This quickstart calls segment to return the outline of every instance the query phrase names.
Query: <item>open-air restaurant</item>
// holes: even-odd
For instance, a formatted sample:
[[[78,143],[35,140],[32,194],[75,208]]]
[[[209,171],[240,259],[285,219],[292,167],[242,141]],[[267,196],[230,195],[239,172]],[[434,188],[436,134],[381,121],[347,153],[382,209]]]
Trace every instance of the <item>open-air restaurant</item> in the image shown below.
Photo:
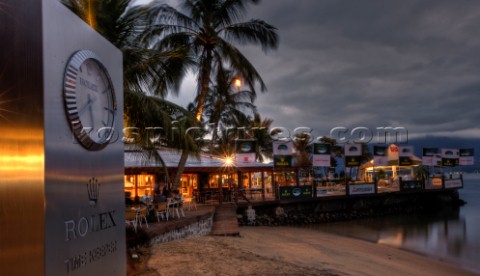
[[[275,158],[274,162],[269,164],[254,162],[243,164],[239,162],[232,162],[224,157],[203,154],[198,157],[189,157],[178,186],[173,189],[165,174],[175,172],[181,153],[171,149],[159,149],[158,154],[163,158],[163,165],[159,162],[145,157],[145,153],[137,149],[125,150],[125,200],[127,207],[127,223],[135,227],[143,225],[147,226],[147,214],[153,211],[157,221],[177,219],[185,215],[185,209],[190,210],[198,204],[216,204],[224,202],[230,202],[250,204],[254,203],[297,200],[320,200],[327,197],[367,196],[382,193],[426,192],[434,190],[463,188],[462,173],[452,171],[450,164],[469,164],[458,156],[450,158],[442,157],[439,149],[432,155],[429,149],[424,149],[425,153],[421,158],[414,156],[412,146],[397,146],[392,144],[379,149],[375,146],[373,158],[362,163],[358,160],[356,155],[351,156],[346,153],[343,160],[345,164],[345,172],[337,173],[330,163],[315,164],[316,156],[312,155],[314,162],[311,167],[295,167],[290,158]],[[347,145],[346,150],[352,149]],[[330,151],[326,152],[330,158]]]

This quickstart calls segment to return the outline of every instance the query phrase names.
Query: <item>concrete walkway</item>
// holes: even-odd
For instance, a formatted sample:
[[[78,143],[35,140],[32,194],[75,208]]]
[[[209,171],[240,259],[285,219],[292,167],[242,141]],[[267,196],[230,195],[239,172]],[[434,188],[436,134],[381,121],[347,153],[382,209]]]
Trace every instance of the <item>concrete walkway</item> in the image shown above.
[[[240,234],[239,228],[236,211],[237,207],[233,204],[225,203],[224,204],[220,204],[216,206],[215,210],[215,214],[213,220],[213,225],[211,235],[222,236],[239,236]]]

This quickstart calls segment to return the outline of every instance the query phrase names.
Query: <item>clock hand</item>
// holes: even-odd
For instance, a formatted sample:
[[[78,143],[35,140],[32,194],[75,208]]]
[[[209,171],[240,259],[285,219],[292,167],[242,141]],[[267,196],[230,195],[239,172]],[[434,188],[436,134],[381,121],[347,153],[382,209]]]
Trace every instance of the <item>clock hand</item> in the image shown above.
[[[88,108],[95,102],[97,98],[95,97],[92,98],[90,94],[88,94],[88,99],[86,103],[80,108],[79,107],[78,114],[79,116],[83,114],[87,108]]]
[[[90,94],[88,94],[88,99],[90,103],[88,106],[89,111],[90,115],[91,125],[92,129],[96,128],[94,126],[94,121],[93,110],[92,106],[93,102],[97,99],[95,97],[92,101]]]

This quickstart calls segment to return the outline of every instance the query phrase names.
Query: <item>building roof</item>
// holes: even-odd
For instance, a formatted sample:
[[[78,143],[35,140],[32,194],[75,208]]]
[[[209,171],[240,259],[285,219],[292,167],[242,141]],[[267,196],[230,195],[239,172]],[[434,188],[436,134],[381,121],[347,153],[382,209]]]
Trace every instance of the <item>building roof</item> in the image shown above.
[[[124,165],[126,169],[142,169],[146,170],[159,168],[163,167],[161,161],[151,154],[146,151],[136,148],[125,149],[124,160]],[[224,169],[227,169],[223,158],[217,155],[203,154],[198,157],[192,156],[188,156],[185,166],[185,172],[198,171],[216,171]],[[168,170],[177,168],[182,152],[174,149],[161,148],[156,150],[163,161]],[[253,166],[244,169],[272,168],[272,164],[265,164],[256,162]]]

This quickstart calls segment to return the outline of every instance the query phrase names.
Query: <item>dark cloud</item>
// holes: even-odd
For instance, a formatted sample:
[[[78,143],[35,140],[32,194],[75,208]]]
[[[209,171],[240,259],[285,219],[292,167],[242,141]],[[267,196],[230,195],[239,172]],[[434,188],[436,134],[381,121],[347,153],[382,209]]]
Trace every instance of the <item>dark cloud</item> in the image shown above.
[[[477,107],[480,97],[480,1],[470,0],[451,1],[447,0],[390,1],[378,0],[353,1],[348,0],[264,0],[257,6],[251,6],[247,18],[259,18],[277,27],[280,37],[279,49],[265,54],[258,47],[243,47],[242,50],[257,68],[268,87],[268,92],[258,96],[257,105],[263,116],[274,119],[274,125],[293,129],[302,126],[313,127],[315,135],[328,135],[332,127],[341,126],[351,128],[359,126],[374,128],[380,126],[406,127],[411,135],[441,134],[471,136],[479,136],[480,111]],[[192,97],[190,93],[182,93],[183,97]]]
[[[477,53],[480,45],[480,1],[383,1],[277,0],[263,2],[251,10],[250,17],[263,19],[278,28],[281,40],[279,50],[262,55],[258,49],[250,47],[244,50],[258,68],[268,86],[268,92],[260,96],[257,103],[263,115],[275,119],[275,124],[293,129],[299,126],[309,126],[319,134],[328,134],[331,128],[337,126],[355,127],[400,126],[407,127],[410,133],[422,134],[449,133],[463,135],[480,134],[477,122],[480,118],[477,103],[480,98],[480,57]]]

